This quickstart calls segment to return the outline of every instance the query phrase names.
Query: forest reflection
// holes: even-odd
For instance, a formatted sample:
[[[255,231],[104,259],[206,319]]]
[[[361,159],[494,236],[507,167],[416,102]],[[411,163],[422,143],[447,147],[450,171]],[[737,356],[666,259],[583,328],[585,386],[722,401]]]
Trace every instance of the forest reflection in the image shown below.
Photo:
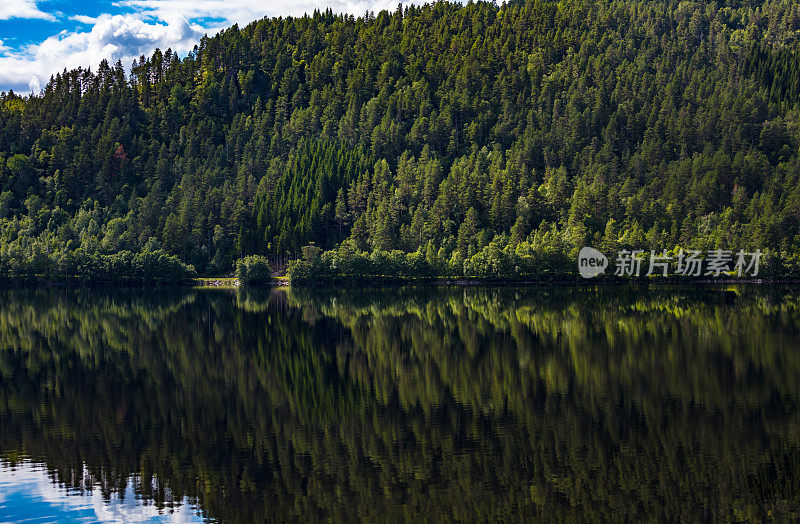
[[[422,288],[180,290],[14,289],[0,291],[0,458],[7,465],[28,461],[44,464],[64,487],[97,489],[109,498],[128,491],[131,477],[139,479],[133,491],[161,508],[194,500],[210,520],[238,522],[285,520],[520,520],[630,519],[717,520],[800,517],[800,291],[796,288],[739,287],[735,288],[604,287],[598,288]]]

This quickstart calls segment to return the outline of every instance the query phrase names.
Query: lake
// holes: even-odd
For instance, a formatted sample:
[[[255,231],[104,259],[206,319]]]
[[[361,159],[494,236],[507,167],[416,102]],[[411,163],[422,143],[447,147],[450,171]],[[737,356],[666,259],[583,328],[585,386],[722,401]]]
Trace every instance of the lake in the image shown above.
[[[21,288],[0,291],[0,521],[58,522],[191,522],[467,520],[707,520],[800,519],[800,289],[789,287],[608,287],[590,288],[461,287],[201,290]]]

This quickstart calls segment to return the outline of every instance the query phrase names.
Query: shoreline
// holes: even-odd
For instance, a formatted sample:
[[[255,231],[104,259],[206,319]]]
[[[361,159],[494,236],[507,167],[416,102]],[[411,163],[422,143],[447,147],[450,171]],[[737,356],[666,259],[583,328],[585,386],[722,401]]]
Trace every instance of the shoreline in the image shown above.
[[[767,285],[800,285],[800,278],[768,279],[739,279],[735,278],[715,279],[684,279],[662,278],[626,279],[577,279],[573,280],[561,279],[516,279],[433,277],[339,277],[315,279],[292,283],[289,276],[280,276],[265,284],[243,284],[235,277],[198,277],[181,282],[149,281],[113,281],[26,279],[17,281],[0,280],[4,284],[9,287],[58,287],[63,286],[100,287],[115,286],[129,288],[157,287],[161,288],[224,289],[236,289],[240,287],[286,287],[307,288],[337,286],[348,287],[361,285],[374,286],[459,286],[463,287],[484,286],[507,287],[505,286],[581,287],[639,285]]]
[[[616,279],[612,280],[608,279],[599,280],[591,279],[567,280],[515,280],[464,278],[431,278],[407,279],[393,278],[351,279],[322,279],[291,284],[287,279],[286,285],[305,288],[324,287],[335,285],[347,286],[364,285],[379,286],[383,285],[392,286],[400,285],[441,286],[459,286],[463,287],[484,286],[506,287],[511,286],[530,287],[534,286],[545,287],[582,287],[640,285],[703,285],[800,285],[800,279],[704,279],[690,280],[668,279],[635,279],[628,280]]]
[[[236,289],[240,287],[288,287],[307,288],[337,286],[348,287],[361,285],[374,286],[459,286],[463,287],[482,286],[504,287],[508,286],[579,287],[640,285],[727,285],[800,285],[800,279],[708,279],[686,280],[673,279],[625,280],[618,279],[553,280],[516,280],[440,277],[408,278],[400,277],[342,278],[320,279],[292,283],[290,277],[279,277],[266,284],[243,284],[234,277],[199,277],[185,282],[144,282],[138,281],[120,282],[60,280],[42,280],[32,279],[2,282],[9,287],[59,287],[63,286],[98,287],[115,286],[129,288],[155,287],[159,288]]]

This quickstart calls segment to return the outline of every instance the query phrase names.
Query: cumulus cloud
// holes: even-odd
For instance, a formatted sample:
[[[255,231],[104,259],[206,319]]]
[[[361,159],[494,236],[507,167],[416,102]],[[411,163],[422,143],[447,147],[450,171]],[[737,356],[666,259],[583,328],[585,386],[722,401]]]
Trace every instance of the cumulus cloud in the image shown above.
[[[395,10],[399,0],[285,0],[266,2],[262,0],[119,0],[113,5],[127,13],[114,15],[106,14],[94,17],[77,14],[68,18],[90,27],[85,30],[71,32],[63,31],[39,43],[12,50],[0,44],[0,90],[14,89],[19,92],[38,92],[56,72],[81,66],[96,68],[102,59],[108,59],[111,64],[121,59],[125,67],[129,67],[133,59],[143,54],[148,55],[157,47],[162,49],[171,48],[180,54],[190,51],[205,33],[211,34],[235,23],[242,25],[265,16],[300,16],[313,10],[330,8],[337,13],[363,14],[368,11]],[[34,0],[0,1],[0,19],[23,12],[53,19],[52,15],[39,11]],[[204,26],[199,22],[212,20],[213,24]],[[405,5],[412,3],[407,0],[400,0]]]
[[[159,18],[180,15],[189,18],[215,18],[224,20],[230,24],[236,23],[243,24],[265,16],[300,16],[313,10],[331,8],[335,13],[344,12],[359,15],[367,11],[394,10],[399,3],[408,4],[412,2],[393,0],[328,0],[324,1],[304,0],[286,0],[275,2],[265,2],[261,0],[119,0],[118,5],[131,8],[144,15]]]
[[[148,55],[157,47],[163,49],[170,48],[179,53],[187,53],[205,33],[205,29],[198,25],[189,23],[184,17],[173,15],[161,21],[147,22],[136,16],[129,15],[100,15],[89,31],[75,32],[62,32],[49,38],[38,44],[30,45],[18,50],[0,49],[0,89],[13,88],[22,92],[26,87],[37,92],[38,86],[46,84],[50,77],[57,72],[81,66],[94,68],[105,58],[112,64],[120,59],[127,68],[134,59],[143,54]]]
[[[41,19],[55,21],[55,17],[48,13],[41,11],[37,6],[37,0],[3,0],[0,4],[0,20],[5,20],[13,18]]]

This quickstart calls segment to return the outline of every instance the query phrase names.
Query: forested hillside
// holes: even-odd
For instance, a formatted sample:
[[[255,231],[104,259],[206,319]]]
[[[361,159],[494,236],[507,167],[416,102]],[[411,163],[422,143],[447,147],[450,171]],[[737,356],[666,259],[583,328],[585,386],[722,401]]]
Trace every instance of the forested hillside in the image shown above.
[[[407,268],[442,275],[490,275],[574,265],[576,249],[589,244],[602,249],[761,249],[790,262],[800,251],[800,97],[800,63],[796,49],[800,26],[800,6],[790,1],[534,1],[507,3],[433,4],[356,17],[317,12],[306,17],[264,19],[205,38],[183,59],[169,50],[126,64],[61,72],[37,96],[0,95],[0,275],[64,272],[62,260],[148,252],[175,256],[203,273],[231,272],[236,258],[260,253],[279,266],[290,258],[317,257],[320,249],[338,250],[327,258],[341,264],[358,252],[373,252],[376,260],[404,258]]]

